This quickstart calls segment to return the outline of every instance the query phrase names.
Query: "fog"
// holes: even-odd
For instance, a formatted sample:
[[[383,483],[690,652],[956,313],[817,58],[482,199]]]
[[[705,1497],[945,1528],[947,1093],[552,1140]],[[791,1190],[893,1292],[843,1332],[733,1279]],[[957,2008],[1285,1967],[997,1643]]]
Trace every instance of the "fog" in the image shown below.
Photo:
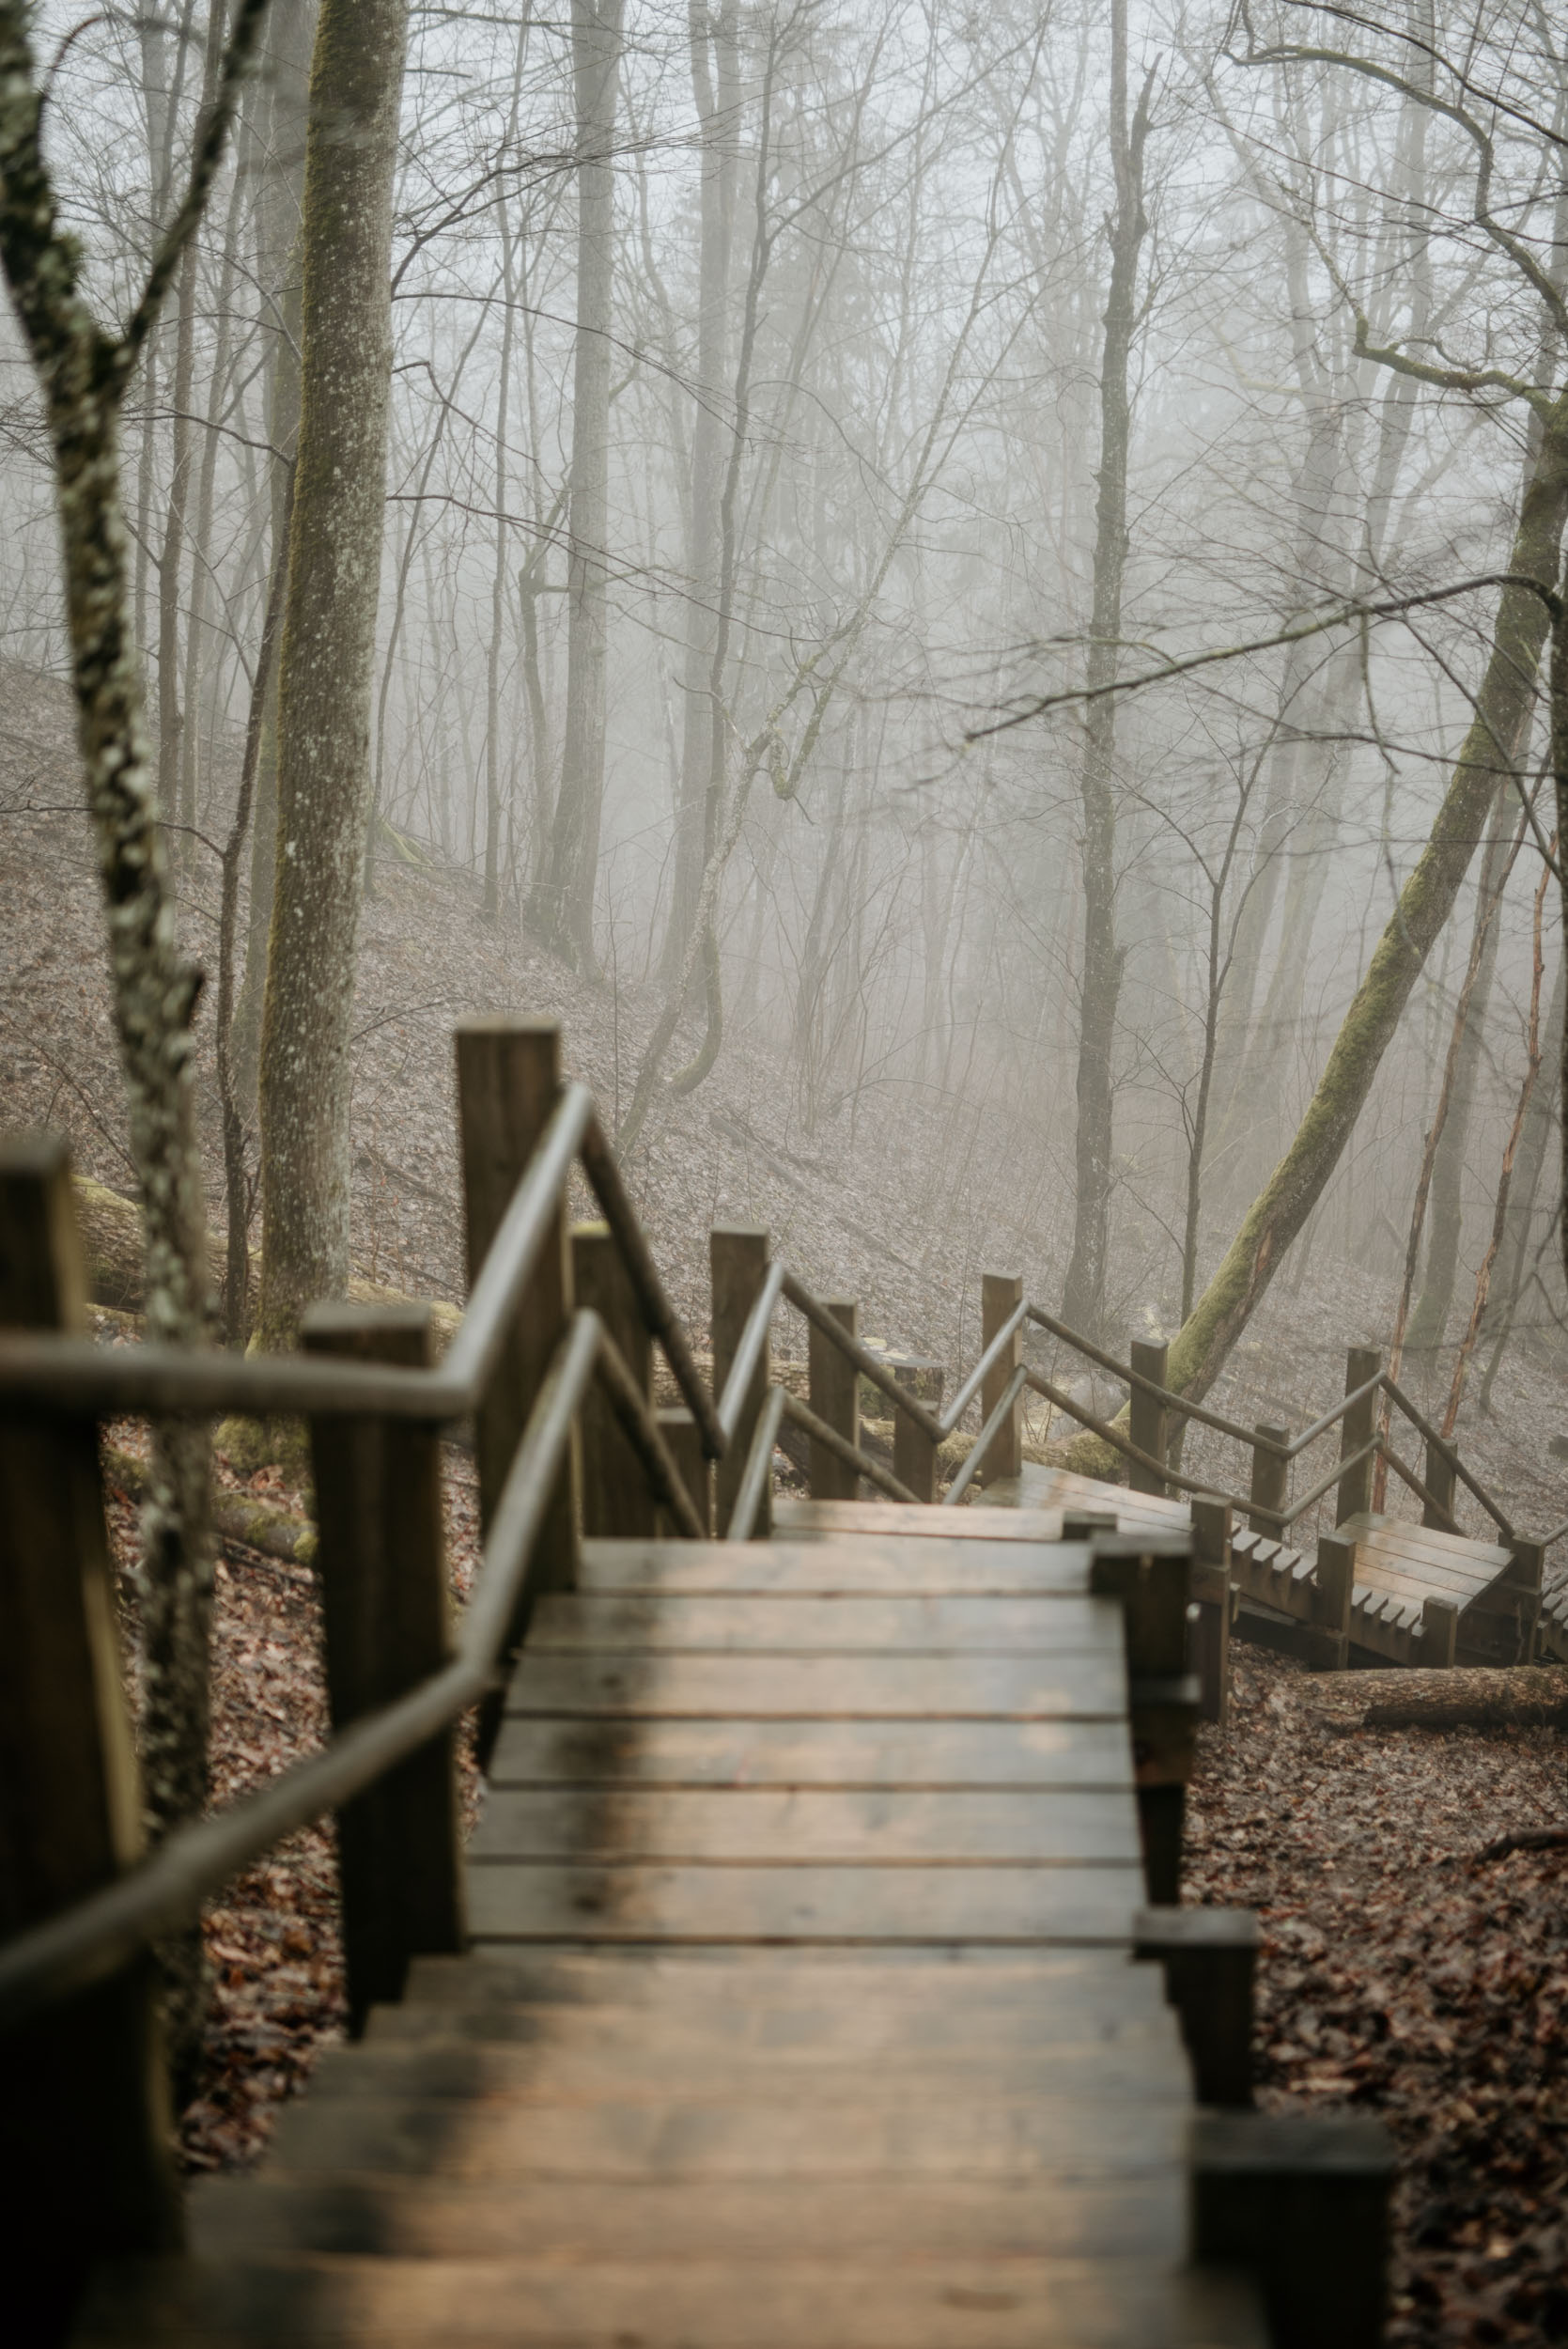
[[[1530,7],[1246,8],[651,5],[582,0],[567,18],[441,6],[411,9],[392,217],[392,390],[368,723],[365,886],[399,865],[462,877],[502,936],[539,941],[629,1007],[622,1143],[632,1168],[667,1111],[744,1045],[773,1056],[772,1129],[788,1145],[913,1102],[941,1110],[950,1155],[925,1194],[939,1221],[976,1127],[1019,1169],[1068,1317],[1103,1333],[1186,1319],[1301,1121],[1442,805],[1480,708],[1492,768],[1449,895],[1349,1119],[1282,1246],[1299,1281],[1316,1251],[1397,1287],[1439,1101],[1411,1309],[1436,1282],[1455,1340],[1497,1221],[1486,1333],[1555,1334],[1553,1104],[1561,997],[1544,666],[1505,645],[1526,705],[1511,732],[1484,702],[1526,478],[1562,469],[1565,74],[1555,28]],[[275,0],[199,230],[123,406],[133,609],[178,889],[214,921],[280,533],[298,379],[307,0]],[[221,34],[194,2],[81,18],[54,0],[36,13],[46,152],[101,317],[128,310],[177,196]],[[0,476],[0,650],[16,664],[69,675],[51,456],[23,337],[8,319]],[[236,1062],[250,1179],[261,1140],[255,1083],[278,798],[269,700],[239,866]]]

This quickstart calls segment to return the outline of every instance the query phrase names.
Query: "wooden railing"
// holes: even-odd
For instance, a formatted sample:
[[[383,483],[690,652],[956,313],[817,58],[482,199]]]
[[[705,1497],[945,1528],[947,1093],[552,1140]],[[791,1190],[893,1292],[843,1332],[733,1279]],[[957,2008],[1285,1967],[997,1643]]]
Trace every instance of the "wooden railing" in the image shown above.
[[[10,1862],[0,1963],[0,2026],[53,2096],[49,2046],[75,2077],[115,2082],[97,2102],[101,2250],[175,2240],[166,2104],[153,2060],[127,2061],[128,2046],[156,2046],[146,1950],[198,1915],[203,1899],[295,1828],[336,1811],[349,2009],[396,1995],[412,1956],[463,1945],[454,1725],[477,1703],[481,1765],[499,1727],[501,1697],[536,1593],[572,1585],[581,1534],[754,1537],[769,1531],[773,1451],[787,1419],[809,1438],[813,1492],[852,1498],[862,1480],[902,1502],[938,1501],[941,1451],[978,1402],[980,1431],[946,1479],[945,1506],[1020,1467],[1022,1395],[1035,1392],[1126,1458],[1137,1490],[1192,1494],[1200,1559],[1222,1556],[1233,1507],[1282,1533],[1337,1483],[1340,1520],[1366,1506],[1373,1460],[1384,1457],[1422,1502],[1424,1521],[1452,1528],[1456,1482],[1472,1491],[1512,1544],[1513,1529],[1458,1456],[1371,1356],[1352,1354],[1346,1394],[1306,1431],[1244,1427],[1167,1388],[1163,1347],[1137,1346],[1124,1365],[1027,1299],[1021,1280],[985,1276],[980,1358],[946,1406],[917,1392],[922,1366],[887,1361],[860,1339],[853,1304],[820,1299],[770,1254],[766,1231],[724,1226],[712,1234],[712,1377],[706,1380],[659,1274],[586,1088],[561,1082],[557,1030],[540,1024],[480,1023],[458,1033],[458,1109],[471,1282],[469,1303],[442,1362],[434,1364],[427,1309],[317,1307],[306,1316],[300,1353],[276,1358],[90,1342],[64,1148],[49,1142],[12,1144],[0,1159],[0,1684],[10,1761],[0,1780],[0,1830]],[[312,1448],[332,1736],[322,1750],[144,1856],[137,1850],[140,1801],[116,1651],[96,1425],[116,1415],[213,1418],[227,1413],[303,1419]],[[454,1638],[441,1542],[440,1438],[472,1424],[484,1537],[481,1568]],[[1128,1387],[1128,1429],[1103,1420],[1022,1359],[1027,1326],[1040,1328]],[[1172,1465],[1172,1430],[1187,1419],[1250,1448],[1251,1490],[1231,1497]],[[809,1400],[770,1377],[770,1333],[784,1304],[808,1325]],[[893,1467],[859,1440],[859,1380],[878,1389],[893,1411]],[[1299,1500],[1287,1499],[1289,1465],[1339,1423],[1339,1462]],[[1375,1420],[1381,1396],[1426,1439],[1424,1479],[1399,1458]],[[580,1167],[604,1221],[570,1226],[567,1190]],[[653,1346],[662,1350],[681,1405],[654,1408]]]

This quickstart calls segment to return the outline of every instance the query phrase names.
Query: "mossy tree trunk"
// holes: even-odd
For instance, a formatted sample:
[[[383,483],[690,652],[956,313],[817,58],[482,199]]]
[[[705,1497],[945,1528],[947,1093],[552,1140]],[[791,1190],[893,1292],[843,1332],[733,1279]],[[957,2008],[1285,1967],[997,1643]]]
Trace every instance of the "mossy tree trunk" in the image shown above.
[[[79,747],[105,907],[114,1013],[145,1234],[145,1308],[149,1337],[190,1346],[208,1338],[210,1305],[203,1190],[193,1121],[190,1029],[202,974],[178,949],[132,610],[133,593],[120,467],[119,424],[123,395],[207,202],[266,0],[243,0],[197,136],[187,191],[156,253],[142,296],[123,333],[105,332],[84,289],[82,250],[62,225],[39,138],[41,106],[24,0],[0,0],[0,257],[42,394],[53,457]],[[199,1422],[155,1426],[140,1580],[144,1662],[141,1762],[149,1832],[156,1838],[206,1807],[210,1578],[209,1434]],[[199,1951],[180,1944],[170,2021],[177,2079],[188,2082],[202,2024]]]
[[[391,216],[407,25],[407,0],[322,0],[312,63],[303,221],[301,414],[279,678],[277,857],[260,1056],[263,1269],[257,1335],[267,1348],[291,1346],[306,1304],[345,1293],[349,1268],[350,1036],[354,967],[370,789],[369,724],[383,521],[391,354]]]

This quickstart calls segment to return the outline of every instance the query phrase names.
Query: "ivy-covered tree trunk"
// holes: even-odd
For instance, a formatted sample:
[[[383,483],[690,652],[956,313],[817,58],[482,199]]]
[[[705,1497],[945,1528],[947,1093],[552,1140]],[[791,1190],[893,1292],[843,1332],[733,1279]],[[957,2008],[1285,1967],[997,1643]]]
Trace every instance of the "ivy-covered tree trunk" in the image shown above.
[[[1455,903],[1507,764],[1497,747],[1516,741],[1532,702],[1548,627],[1548,608],[1542,595],[1520,583],[1502,589],[1488,660],[1457,764],[1422,854],[1404,885],[1295,1138],[1244,1220],[1231,1247],[1171,1349],[1169,1384],[1198,1400],[1207,1392],[1337,1165],[1425,958]],[[1568,512],[1568,398],[1560,396],[1545,432],[1523,497],[1509,569],[1554,590]]]
[[[346,1292],[349,1266],[350,1024],[365,829],[370,802],[369,734],[374,642],[381,556],[391,357],[391,216],[407,26],[407,0],[322,0],[312,63],[303,224],[301,414],[279,682],[277,856],[260,1058],[263,1266],[257,1335],[266,1348],[291,1346],[306,1304]]]
[[[195,151],[186,195],[157,253],[141,301],[122,334],[103,330],[83,288],[81,248],[62,227],[39,138],[40,104],[24,0],[0,0],[0,257],[42,394],[53,459],[78,739],[105,909],[114,1014],[146,1238],[144,1309],[149,1337],[189,1346],[206,1342],[210,1325],[203,1188],[193,1126],[190,1030],[202,973],[179,952],[146,721],[143,682],[132,618],[132,583],[121,482],[119,428],[121,398],[206,202],[231,117],[239,75],[254,40],[266,0],[244,0]],[[149,1831],[155,1838],[202,1811],[206,1803],[211,1579],[209,1435],[200,1422],[155,1425],[139,1587],[144,1650],[141,1761]],[[177,1948],[170,2020],[177,2081],[189,2081],[203,2019],[199,1948],[189,1940]]]

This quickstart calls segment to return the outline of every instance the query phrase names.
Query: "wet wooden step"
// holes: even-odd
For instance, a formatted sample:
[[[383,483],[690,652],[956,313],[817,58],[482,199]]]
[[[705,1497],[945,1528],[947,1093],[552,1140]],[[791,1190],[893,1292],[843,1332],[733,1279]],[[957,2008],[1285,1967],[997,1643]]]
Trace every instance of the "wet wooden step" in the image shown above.
[[[505,1722],[492,1763],[491,1789],[534,1785],[890,1787],[909,1791],[982,1786],[1048,1789],[1079,1786],[1127,1790],[1132,1786],[1132,1747],[1121,1719],[951,1721],[640,1719],[544,1719],[513,1716]]]
[[[816,1595],[706,1595],[662,1592],[656,1595],[549,1595],[538,1602],[529,1634],[530,1653],[655,1649],[699,1653],[755,1652],[774,1656],[868,1653],[947,1657],[970,1653],[1120,1656],[1121,1624],[1116,1609],[1079,1594],[1017,1596]]]
[[[774,1862],[904,1864],[924,1862],[1048,1864],[1074,1860],[1135,1865],[1141,1858],[1135,1812],[1123,1794],[1112,1792],[928,1792],[732,1788],[712,1791],[611,1788],[552,1792],[490,1791],[469,1849],[474,1862],[522,1859],[744,1863],[764,1853]]]
[[[512,1715],[570,1717],[637,1714],[706,1719],[1101,1719],[1125,1717],[1127,1700],[1126,1670],[1115,1651],[1047,1657],[1030,1656],[889,1657],[648,1654],[644,1652],[547,1653],[526,1650],[509,1688],[505,1709]]]
[[[836,1539],[707,1544],[592,1540],[584,1543],[580,1588],[585,1595],[647,1591],[722,1595],[951,1595],[969,1597],[1026,1593],[1044,1596],[1082,1595],[1088,1588],[1089,1546],[1014,1537],[1008,1531],[957,1539],[939,1527],[915,1541],[865,1530]]]
[[[228,2345],[287,2340],[305,2349],[419,2349],[460,2342],[467,2349],[1265,2349],[1250,2291],[1229,2277],[1187,2270],[1169,2259],[1018,2258],[1009,2262],[951,2260],[864,2265],[804,2261],[572,2263],[540,2259],[421,2260],[299,2255],[267,2262],[151,2263],[104,2274],[77,2338],[84,2349],[135,2341],[228,2349]]]

